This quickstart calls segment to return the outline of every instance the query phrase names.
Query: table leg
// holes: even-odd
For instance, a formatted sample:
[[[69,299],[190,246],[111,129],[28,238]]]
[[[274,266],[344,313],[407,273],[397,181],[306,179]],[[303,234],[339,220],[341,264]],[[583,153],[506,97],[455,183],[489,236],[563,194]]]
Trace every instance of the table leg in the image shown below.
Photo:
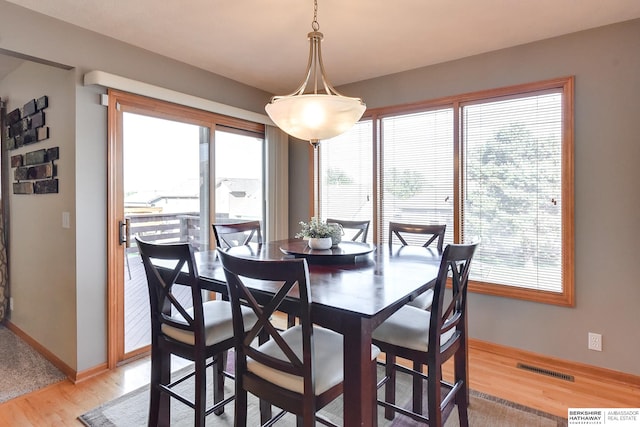
[[[376,379],[371,364],[371,328],[366,319],[352,319],[344,330],[344,385],[343,389],[344,407],[344,423],[345,427],[364,426],[368,427],[377,425],[375,414],[376,399],[372,392],[375,388]]]

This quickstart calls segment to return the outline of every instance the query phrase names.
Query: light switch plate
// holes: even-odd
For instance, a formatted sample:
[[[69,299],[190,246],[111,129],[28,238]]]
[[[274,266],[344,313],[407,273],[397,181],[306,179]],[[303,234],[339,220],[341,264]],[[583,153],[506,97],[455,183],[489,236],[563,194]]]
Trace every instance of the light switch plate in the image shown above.
[[[66,229],[69,229],[70,227],[70,213],[68,212],[62,212],[62,227]]]

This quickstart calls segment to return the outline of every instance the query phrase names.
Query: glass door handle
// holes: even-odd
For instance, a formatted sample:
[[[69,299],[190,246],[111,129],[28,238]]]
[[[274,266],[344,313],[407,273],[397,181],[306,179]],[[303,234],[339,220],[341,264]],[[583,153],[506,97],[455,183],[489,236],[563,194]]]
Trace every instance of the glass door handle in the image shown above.
[[[121,245],[125,245],[128,249],[130,246],[130,220],[131,219],[127,218],[123,221],[119,221],[119,244]]]

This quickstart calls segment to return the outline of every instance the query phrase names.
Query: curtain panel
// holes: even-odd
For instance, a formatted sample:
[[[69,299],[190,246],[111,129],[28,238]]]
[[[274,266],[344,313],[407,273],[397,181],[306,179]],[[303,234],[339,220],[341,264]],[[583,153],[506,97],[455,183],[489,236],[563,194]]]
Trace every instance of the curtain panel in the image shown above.
[[[288,135],[278,128],[274,126],[266,125],[265,128],[267,174],[266,178],[265,195],[265,200],[269,201],[266,213],[266,220],[267,224],[266,228],[267,234],[264,236],[266,241],[289,238],[288,222],[289,218],[288,211],[289,200],[288,195],[289,187],[288,174]]]

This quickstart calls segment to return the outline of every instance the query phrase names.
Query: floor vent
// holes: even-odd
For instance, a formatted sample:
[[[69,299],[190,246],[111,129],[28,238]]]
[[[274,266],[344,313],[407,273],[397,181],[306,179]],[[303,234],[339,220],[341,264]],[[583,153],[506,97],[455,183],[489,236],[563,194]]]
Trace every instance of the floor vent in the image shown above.
[[[521,363],[517,363],[517,368],[544,375],[550,376],[556,378],[567,381],[574,382],[575,380],[574,376],[542,368],[534,366]]]

